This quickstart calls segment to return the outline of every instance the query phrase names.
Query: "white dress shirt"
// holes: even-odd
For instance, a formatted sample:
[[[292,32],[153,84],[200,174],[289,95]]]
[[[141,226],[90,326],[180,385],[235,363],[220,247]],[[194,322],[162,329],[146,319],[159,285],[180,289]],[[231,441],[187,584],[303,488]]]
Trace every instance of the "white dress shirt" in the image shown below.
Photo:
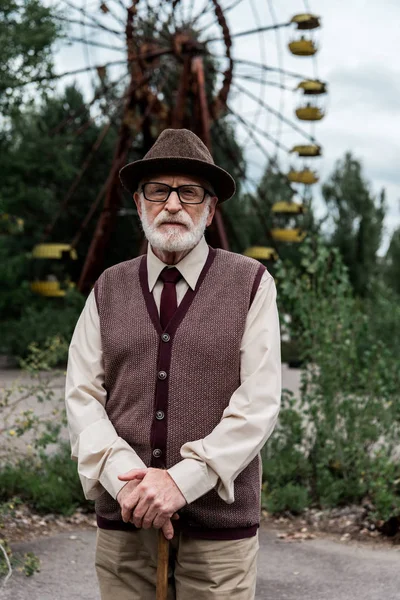
[[[279,320],[276,302],[276,289],[273,277],[266,271],[263,275],[247,316],[240,349],[240,385],[231,397],[218,425],[204,439],[192,440],[188,431],[188,441],[181,448],[182,460],[167,470],[189,504],[215,487],[220,497],[229,504],[234,501],[234,480],[259,452],[273,431],[279,414],[281,397],[281,369]],[[118,475],[135,468],[144,468],[145,464],[125,440],[119,437],[105,410],[107,392],[104,386],[104,372],[99,317],[93,290],[92,290],[76,325],[69,348],[65,395],[72,459],[78,463],[78,471],[86,499],[97,499],[106,489],[114,499],[126,482],[118,480]],[[183,276],[176,285],[178,306],[190,286],[193,290],[208,256],[208,245],[203,237],[197,246],[175,266]],[[147,254],[148,285],[159,311],[163,283],[158,277],[166,265],[155,255],[149,243]]]

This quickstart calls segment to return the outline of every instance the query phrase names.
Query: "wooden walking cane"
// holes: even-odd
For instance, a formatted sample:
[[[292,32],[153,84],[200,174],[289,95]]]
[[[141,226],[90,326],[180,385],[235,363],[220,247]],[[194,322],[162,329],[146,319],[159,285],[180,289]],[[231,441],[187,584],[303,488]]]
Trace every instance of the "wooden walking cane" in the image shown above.
[[[169,541],[165,537],[163,533],[162,529],[160,529],[158,535],[158,554],[157,571],[156,594],[156,600],[167,600],[168,590],[168,572],[169,550]]]

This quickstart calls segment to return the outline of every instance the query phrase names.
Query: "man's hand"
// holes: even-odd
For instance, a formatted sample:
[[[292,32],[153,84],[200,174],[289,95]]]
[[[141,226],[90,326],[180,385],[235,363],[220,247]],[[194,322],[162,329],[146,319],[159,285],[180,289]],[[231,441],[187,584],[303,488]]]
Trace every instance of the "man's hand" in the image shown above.
[[[136,527],[147,529],[153,527],[157,529],[162,528],[166,538],[170,540],[173,536],[173,527],[171,521],[176,512],[186,504],[186,500],[166,470],[149,468],[147,469],[134,469],[118,476],[120,480],[131,482],[120,490],[120,494],[128,485],[133,484],[140,480],[138,484],[129,489],[126,501],[121,504],[123,521],[127,522],[130,518],[131,510],[134,509],[132,520]]]
[[[133,522],[132,515],[132,510],[135,506],[132,502],[132,495],[134,491],[138,486],[145,475],[146,471],[145,469],[141,470],[134,469],[129,472],[130,476],[135,476],[136,478],[128,482],[118,493],[116,498],[120,505],[124,522]],[[174,532],[173,527],[170,519],[167,519],[162,527],[164,535],[168,539],[172,539]],[[172,519],[178,519],[179,515],[173,515]]]
[[[130,514],[134,506],[129,507],[130,504],[129,499],[133,492],[137,487],[139,485],[145,474],[145,470],[134,469],[128,473],[136,472],[136,477],[124,485],[117,494],[116,499],[119,503],[121,507],[122,511],[122,517],[125,522],[128,522],[130,519]]]

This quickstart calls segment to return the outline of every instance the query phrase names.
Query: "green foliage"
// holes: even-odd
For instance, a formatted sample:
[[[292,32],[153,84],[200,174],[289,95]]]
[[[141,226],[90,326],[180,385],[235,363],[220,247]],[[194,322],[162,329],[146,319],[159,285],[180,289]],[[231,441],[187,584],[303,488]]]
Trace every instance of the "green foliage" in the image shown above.
[[[27,577],[32,576],[35,572],[39,572],[40,570],[40,560],[33,552],[29,552],[24,555],[25,560],[23,566],[23,571],[24,573]]]
[[[62,411],[57,405],[56,384],[61,374],[53,369],[65,352],[67,343],[59,337],[49,339],[40,347],[34,343],[30,344],[27,357],[20,362],[25,374],[25,381],[16,380],[11,386],[0,390],[0,416],[2,440],[0,451],[0,529],[7,515],[15,511],[15,507],[23,501],[36,510],[45,513],[71,514],[78,505],[90,506],[84,498],[76,467],[71,459],[69,442],[60,442],[60,433],[62,425],[67,425],[63,398],[58,399],[58,403],[62,400]],[[0,575],[9,576],[14,567],[28,576],[32,575],[40,569],[40,560],[32,553],[27,553],[21,558],[14,556],[6,539],[0,539]],[[49,454],[49,446],[55,445],[56,450]],[[34,410],[31,405],[33,399],[37,406]]]
[[[57,381],[61,374],[53,368],[65,353],[67,346],[66,342],[61,337],[49,338],[41,348],[35,343],[30,344],[27,358],[21,361],[21,366],[26,373],[24,381],[16,380],[10,386],[0,389],[0,408],[2,443],[0,449],[0,465],[16,464],[18,460],[23,459],[27,456],[37,459],[42,457],[46,448],[51,444],[57,444],[62,425],[66,424],[65,406],[63,397],[56,398]],[[15,440],[22,437],[27,441],[25,448],[20,443],[16,445]],[[43,404],[43,410],[38,410],[38,404]],[[32,400],[36,401],[36,405],[32,406]]]
[[[4,333],[1,342],[1,352],[25,356],[28,344],[32,341],[43,342],[47,336],[59,333],[69,339],[85,299],[76,292],[70,292],[66,298],[45,298],[30,292],[29,283],[37,274],[30,258],[32,247],[42,240],[45,227],[55,219],[61,202],[81,168],[101,129],[93,123],[88,123],[90,116],[87,109],[82,110],[83,96],[77,89],[70,87],[60,97],[48,98],[44,104],[28,108],[14,114],[10,120],[10,126],[0,131],[0,143],[3,159],[0,165],[0,176],[2,183],[0,194],[0,209],[24,219],[24,231],[22,235],[0,237],[0,274],[2,282],[0,293],[1,326]],[[70,200],[69,209],[60,216],[48,241],[70,243],[105,179],[110,165],[114,140],[113,135],[110,131],[95,154],[95,159],[83,175],[79,187]],[[75,272],[65,273],[64,277],[75,279],[83,264],[95,223],[93,221],[77,247],[79,260],[74,264]],[[76,117],[57,132],[57,128],[65,118],[65,112],[76,113]],[[85,127],[81,136],[75,136],[75,129]],[[110,255],[116,254],[111,248]],[[128,231],[125,239],[130,239]]]
[[[364,297],[368,295],[371,283],[378,273],[377,252],[380,246],[383,232],[383,222],[385,214],[385,193],[383,189],[380,193],[378,200],[372,196],[368,183],[363,179],[362,164],[348,152],[342,160],[337,162],[335,169],[328,181],[324,184],[322,190],[334,227],[330,240],[332,246],[339,249],[345,265],[348,267],[350,280],[356,294]]]
[[[2,185],[0,197],[2,209],[24,219],[24,235],[15,239],[20,241],[20,249],[30,251],[33,245],[42,239],[44,229],[57,215],[59,207],[75,177],[80,173],[81,169],[102,129],[102,125],[90,123],[91,116],[80,91],[71,85],[58,97],[47,98],[43,103],[24,108],[11,118],[9,127],[0,131],[0,145],[4,155],[0,170]],[[83,218],[97,195],[99,189],[104,182],[111,163],[115,132],[109,131],[87,170],[83,173],[79,187],[70,200],[68,211],[63,213],[58,221],[50,239],[54,241],[70,242]],[[75,134],[82,127],[80,135]],[[82,248],[87,249],[88,241]]]
[[[301,514],[309,505],[309,495],[307,490],[304,486],[288,483],[282,487],[273,489],[269,494],[267,493],[264,503],[264,507],[271,513],[281,513],[287,511],[289,511],[294,514]]]
[[[16,495],[24,502],[29,504],[32,508],[41,513],[55,513],[70,515],[80,506],[91,506],[90,502],[85,500],[77,471],[76,464],[71,460],[69,443],[65,442],[59,444],[57,452],[49,456],[44,455],[39,459],[25,457],[13,465],[8,464],[0,470],[0,500],[4,502]]]
[[[390,288],[398,294],[400,294],[400,227],[393,232],[387,253],[385,258],[384,271],[385,281]]]
[[[2,326],[2,333],[1,348],[4,353],[8,352],[15,356],[22,358],[26,357],[31,343],[35,343],[40,345],[45,344],[49,337],[59,336],[66,340],[70,340],[76,323],[84,304],[84,297],[74,289],[69,290],[64,298],[46,298],[38,297],[28,290],[26,284],[19,289],[26,292],[27,302],[21,308],[18,318],[8,319]],[[58,364],[66,362],[68,348],[66,343],[58,349],[57,359]]]
[[[307,490],[310,503],[325,507],[360,501],[368,496],[375,507],[375,516],[385,519],[400,512],[400,464],[395,460],[400,431],[400,377],[397,351],[379,336],[379,323],[374,322],[377,305],[362,305],[353,295],[347,272],[338,250],[327,247],[320,239],[311,237],[300,246],[301,264],[300,270],[289,263],[279,263],[277,270],[277,286],[279,290],[279,301],[292,316],[291,334],[299,344],[301,358],[306,362],[301,381],[301,396],[297,403],[283,403],[279,426],[264,451],[264,465],[269,494],[273,493],[271,507],[286,503],[288,498],[297,497],[294,491],[283,491],[290,482]],[[400,324],[400,320],[393,328],[393,336],[398,340]],[[386,298],[386,309],[390,310],[390,300]],[[397,313],[397,303],[393,303],[391,307]]]
[[[36,572],[40,571],[40,559],[31,552],[26,553],[21,557],[14,554],[7,539],[0,537],[0,577],[10,576],[13,569],[15,569],[23,573],[28,577],[32,575]],[[22,503],[21,499],[17,497],[12,497],[9,501],[0,503],[0,528],[3,527],[3,520],[9,516],[15,517],[15,507]],[[9,564],[7,564],[5,555],[7,556]]]
[[[390,353],[393,357],[400,356],[400,305],[399,296],[397,292],[387,285],[384,277],[374,279],[369,297],[359,302],[360,309],[366,316],[372,339],[380,339],[385,348],[386,353]]]
[[[0,72],[0,112],[7,113],[20,104],[25,95],[25,102],[27,94],[24,89],[25,84],[34,81],[40,81],[52,74],[52,60],[51,47],[60,32],[59,28],[55,23],[51,9],[47,7],[39,0],[2,0],[0,7],[0,45],[2,49]]]
[[[302,444],[305,433],[301,415],[296,408],[296,401],[292,393],[283,389],[281,410],[279,418],[272,437],[263,451],[263,488],[262,492],[263,506],[271,512],[281,512],[285,510],[289,510],[295,513],[300,512],[309,504],[308,493],[305,485],[311,474],[311,469],[302,449]]]

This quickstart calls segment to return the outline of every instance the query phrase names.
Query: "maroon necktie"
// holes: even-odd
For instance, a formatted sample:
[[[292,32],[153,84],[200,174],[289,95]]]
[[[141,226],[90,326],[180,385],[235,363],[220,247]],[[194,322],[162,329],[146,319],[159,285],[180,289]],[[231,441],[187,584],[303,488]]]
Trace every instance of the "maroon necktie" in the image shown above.
[[[161,273],[159,277],[164,283],[164,284],[161,296],[160,309],[160,321],[162,329],[164,330],[173,316],[177,308],[176,282],[182,277],[180,272],[174,267],[170,268],[165,268]]]

